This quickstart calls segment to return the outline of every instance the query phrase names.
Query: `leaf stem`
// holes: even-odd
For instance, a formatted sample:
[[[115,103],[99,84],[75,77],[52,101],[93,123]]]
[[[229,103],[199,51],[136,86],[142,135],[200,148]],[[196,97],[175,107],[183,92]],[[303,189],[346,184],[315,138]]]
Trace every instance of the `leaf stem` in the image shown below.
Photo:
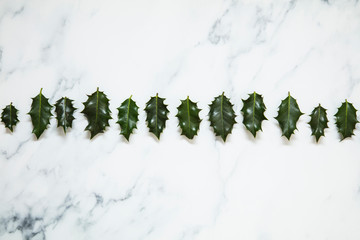
[[[127,108],[127,117],[126,121],[127,119],[126,124],[126,133],[128,131],[129,119],[129,112],[131,99],[132,95],[129,97]]]

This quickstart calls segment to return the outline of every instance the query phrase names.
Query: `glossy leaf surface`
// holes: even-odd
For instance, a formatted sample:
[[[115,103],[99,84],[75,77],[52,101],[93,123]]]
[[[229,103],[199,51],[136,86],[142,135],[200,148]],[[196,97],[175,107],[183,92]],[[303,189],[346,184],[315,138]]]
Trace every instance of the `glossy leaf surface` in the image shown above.
[[[245,100],[241,100],[243,101],[243,107],[241,110],[243,114],[243,123],[247,129],[251,132],[254,137],[256,137],[256,132],[260,130],[262,130],[261,125],[263,120],[267,120],[267,119],[264,115],[264,113],[266,109],[265,105],[263,101],[263,97],[255,92],[253,94],[249,94],[249,98]]]
[[[106,127],[109,126],[109,120],[112,119],[111,114],[109,107],[109,100],[106,95],[97,88],[97,90],[93,94],[89,95],[87,101],[83,102],[84,108],[82,112],[88,120],[88,124],[85,129],[86,130],[90,131],[90,140],[99,133],[103,133]]]
[[[356,114],[357,111],[351,102],[350,104],[346,99],[345,102],[339,107],[337,112],[335,115],[336,122],[335,122],[338,129],[338,131],[341,135],[341,140],[346,139],[344,138],[350,137],[355,134],[353,132],[358,122]]]
[[[236,117],[235,113],[233,109],[233,105],[230,101],[224,94],[224,91],[222,94],[215,98],[209,106],[210,106],[209,116],[210,124],[213,128],[214,132],[216,136],[220,136],[223,140],[225,142],[227,137],[231,132],[235,123],[236,123],[235,118]]]
[[[132,133],[135,128],[137,128],[136,125],[138,120],[138,115],[139,115],[138,111],[139,107],[136,104],[132,99],[132,96],[131,96],[123,102],[118,109],[118,119],[117,123],[120,125],[121,131],[120,135],[121,133],[129,142],[129,137]]]
[[[39,93],[36,97],[32,98],[32,103],[30,112],[28,113],[31,117],[32,122],[33,126],[33,130],[32,132],[36,135],[37,139],[38,139],[45,130],[50,123],[50,119],[52,115],[51,111],[53,107],[49,102],[47,98],[42,94],[42,88]]]
[[[323,108],[320,104],[316,107],[315,107],[310,116],[311,118],[310,122],[309,123],[310,126],[312,131],[312,135],[314,135],[316,139],[317,143],[322,135],[323,137],[325,128],[328,128],[328,124],[327,126],[328,120],[326,110],[327,109]]]
[[[56,117],[58,124],[57,126],[59,127],[63,127],[64,132],[66,133],[68,128],[71,128],[73,120],[75,119],[73,115],[75,110],[76,110],[73,105],[73,100],[70,99],[66,97],[62,97],[56,102],[55,107]]]
[[[18,122],[19,122],[17,114],[18,112],[18,111],[10,102],[10,105],[7,105],[3,110],[1,116],[1,120],[5,125],[5,127],[9,129],[12,133],[13,132],[14,125],[15,127]]]
[[[192,139],[197,133],[198,132],[201,120],[199,116],[199,112],[202,110],[197,107],[197,103],[192,102],[189,98],[188,96],[186,100],[181,100],[181,104],[177,107],[178,111],[177,115],[175,116],[177,117],[179,121],[179,125],[182,131],[181,135],[185,135],[187,138]]]
[[[156,96],[152,97],[151,98],[146,104],[145,111],[147,115],[146,119],[149,130],[151,132],[159,139],[160,139],[160,135],[163,131],[166,126],[166,122],[168,119],[167,113],[168,115],[169,111],[164,103],[165,98],[160,98],[157,93]]]
[[[279,107],[278,114],[278,116],[274,118],[279,122],[280,127],[282,131],[282,135],[286,137],[289,141],[291,136],[296,128],[296,124],[300,117],[300,116],[304,114],[301,112],[297,103],[295,99],[288,93],[288,97],[283,100],[282,101]]]

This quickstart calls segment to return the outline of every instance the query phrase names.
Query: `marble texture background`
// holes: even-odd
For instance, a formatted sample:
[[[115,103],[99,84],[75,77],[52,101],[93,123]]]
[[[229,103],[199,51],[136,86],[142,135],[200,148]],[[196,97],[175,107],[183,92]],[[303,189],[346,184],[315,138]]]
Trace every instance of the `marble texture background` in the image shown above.
[[[360,240],[360,134],[358,126],[353,137],[340,142],[333,116],[345,98],[360,109],[360,2],[340,0],[271,1],[261,0],[186,0],[82,1],[0,0],[0,108],[12,102],[19,110],[20,122],[12,134],[0,124],[0,239],[9,240],[17,239],[30,240],[82,239],[217,240],[243,239],[248,240]],[[63,95],[73,99],[77,110],[73,127],[65,136],[53,117],[50,126],[37,141],[34,136],[29,115],[31,98],[37,95],[41,87],[52,104]],[[97,86],[108,95],[113,118],[107,131],[89,141],[89,134],[83,131],[87,123],[81,111],[88,94],[95,91]],[[232,100],[238,121],[226,143],[214,135],[208,121],[208,104],[223,91]],[[262,94],[267,108],[263,130],[255,140],[242,124],[241,100],[254,91]],[[176,108],[187,95],[203,109],[200,113],[202,119],[199,134],[192,142],[181,136],[177,125]],[[143,110],[148,99],[157,93],[165,98],[170,110],[167,126],[158,142],[148,131]],[[282,136],[275,118],[280,101],[287,96],[289,90],[305,114],[298,123],[298,129],[289,141]],[[138,128],[127,143],[119,133],[116,108],[131,95],[140,107]],[[327,109],[330,121],[325,137],[316,143],[307,124],[311,111],[319,102]]]

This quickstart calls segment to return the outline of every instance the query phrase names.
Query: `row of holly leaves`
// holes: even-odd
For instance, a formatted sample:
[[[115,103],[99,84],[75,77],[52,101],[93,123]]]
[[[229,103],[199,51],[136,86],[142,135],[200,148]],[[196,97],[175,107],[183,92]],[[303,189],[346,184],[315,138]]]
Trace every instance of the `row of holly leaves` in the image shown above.
[[[82,112],[88,120],[88,124],[85,129],[90,131],[90,139],[99,133],[102,133],[109,124],[109,120],[112,119],[109,107],[109,100],[105,94],[98,88],[93,94],[89,95]],[[223,93],[214,99],[210,105],[209,120],[216,136],[220,136],[224,142],[231,132],[234,124],[236,115],[233,109],[233,105],[227,97]],[[243,114],[243,123],[255,138],[257,131],[261,130],[262,121],[267,119],[264,114],[266,108],[261,95],[255,92],[243,101],[243,106],[241,110]],[[146,119],[149,130],[159,139],[166,125],[169,111],[166,104],[163,103],[165,99],[160,97],[157,94],[146,103],[145,111],[147,115]],[[188,97],[177,107],[178,111],[177,116],[183,135],[192,140],[198,132],[201,120],[199,116],[200,110],[196,103],[192,101]],[[279,123],[283,136],[290,140],[290,138],[296,128],[296,124],[302,113],[295,99],[289,93],[287,97],[283,99],[279,107],[278,114],[275,118]],[[33,132],[38,139],[50,123],[51,113],[53,107],[42,93],[42,88],[39,94],[33,98],[30,112],[28,113],[31,117],[33,128]],[[138,120],[138,112],[139,108],[131,96],[123,102],[118,109],[118,123],[121,129],[121,134],[128,140],[133,131],[136,127]],[[342,139],[352,136],[357,122],[356,110],[352,103],[345,100],[339,108],[335,115],[336,125]],[[73,114],[76,109],[73,105],[73,100],[66,97],[61,97],[55,104],[55,110],[58,127],[62,127],[65,133],[72,127],[72,123],[74,119]],[[328,127],[328,120],[326,110],[319,104],[310,115],[311,119],[309,124],[317,142],[324,134],[324,129]],[[3,109],[1,116],[1,120],[10,131],[13,131],[15,126],[19,121],[17,116],[18,110],[11,103]]]

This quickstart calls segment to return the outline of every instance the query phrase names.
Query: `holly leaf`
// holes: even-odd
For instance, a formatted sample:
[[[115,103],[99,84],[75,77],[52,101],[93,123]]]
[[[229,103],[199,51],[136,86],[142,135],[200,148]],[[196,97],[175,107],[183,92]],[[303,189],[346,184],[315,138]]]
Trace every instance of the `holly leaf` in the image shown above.
[[[109,126],[109,120],[112,119],[111,114],[109,107],[109,100],[106,95],[97,88],[97,90],[93,94],[89,95],[87,101],[83,102],[84,108],[82,112],[88,120],[88,124],[85,129],[86,130],[90,131],[90,140],[99,133],[103,133],[106,127]]]
[[[17,114],[18,112],[18,111],[10,102],[10,105],[7,105],[3,110],[1,116],[1,120],[5,125],[6,129],[7,127],[12,133],[13,131],[13,127],[19,122]]]
[[[151,132],[159,139],[160,139],[160,135],[165,127],[166,127],[165,123],[168,118],[167,115],[169,111],[164,103],[165,98],[160,98],[157,93],[156,96],[151,98],[146,104],[145,111],[147,114],[146,120],[148,124],[149,130]]]
[[[291,136],[296,128],[296,124],[301,115],[303,115],[303,114],[300,110],[298,105],[296,101],[297,100],[290,96],[290,92],[289,91],[288,96],[288,97],[283,100],[282,101],[279,107],[278,114],[278,116],[274,118],[279,122],[280,127],[282,131],[282,135],[286,137],[289,141]]]
[[[236,123],[235,118],[236,117],[235,113],[233,109],[233,105],[230,101],[224,94],[224,91],[222,94],[215,98],[209,106],[210,106],[209,116],[210,124],[213,128],[214,132],[216,136],[221,136],[221,137],[225,143],[228,134],[231,133],[234,124]]]
[[[308,123],[310,126],[312,131],[312,135],[314,135],[316,139],[317,143],[320,138],[320,137],[323,136],[324,136],[324,129],[329,127],[328,126],[327,123],[328,123],[327,112],[326,114],[326,109],[324,108],[319,104],[317,107],[315,107],[310,116],[311,118],[310,122]]]
[[[73,105],[72,100],[66,97],[62,97],[56,102],[55,106],[56,118],[58,122],[57,128],[58,127],[63,127],[63,129],[66,135],[67,130],[70,126],[70,128],[72,127],[72,123],[75,118],[73,116],[74,112],[76,109]]]
[[[249,94],[249,98],[245,100],[241,100],[243,101],[243,107],[241,110],[243,114],[243,123],[247,129],[251,132],[254,137],[256,137],[256,133],[258,130],[262,130],[261,125],[262,121],[267,119],[264,115],[264,113],[266,109],[265,105],[263,101],[263,97],[255,92],[253,94]]]
[[[28,113],[31,117],[32,122],[33,126],[33,130],[32,132],[36,135],[37,139],[38,139],[50,123],[50,118],[52,115],[51,111],[53,107],[53,106],[49,104],[48,98],[45,97],[42,93],[42,87],[40,91],[40,92],[36,97],[32,98],[32,103],[30,112]]]
[[[202,110],[197,107],[197,103],[192,102],[189,98],[188,96],[186,100],[181,100],[181,104],[178,107],[178,112],[176,116],[177,117],[179,121],[179,125],[182,130],[182,131],[181,135],[185,135],[187,138],[192,139],[197,133],[198,132],[201,120],[199,117],[199,112]]]
[[[138,118],[139,113],[138,112],[139,107],[136,104],[132,99],[132,94],[129,98],[124,101],[118,109],[118,121],[116,122],[120,125],[121,131],[120,135],[121,133],[129,142],[129,137],[130,135],[136,127],[136,124],[139,119]]]
[[[357,117],[356,114],[357,111],[351,102],[350,104],[346,99],[345,102],[339,107],[337,112],[335,115],[336,122],[335,122],[338,129],[338,131],[341,135],[341,140],[342,140],[355,134],[352,132],[354,131],[356,123],[358,123]]]

